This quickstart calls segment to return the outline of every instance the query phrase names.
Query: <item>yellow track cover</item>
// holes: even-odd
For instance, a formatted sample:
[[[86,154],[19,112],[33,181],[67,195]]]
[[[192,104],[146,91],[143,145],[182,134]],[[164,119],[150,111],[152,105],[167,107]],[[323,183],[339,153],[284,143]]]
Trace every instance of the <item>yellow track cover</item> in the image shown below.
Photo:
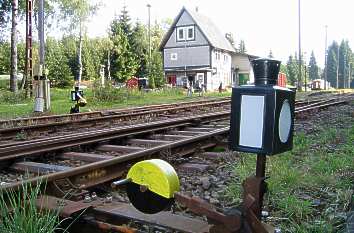
[[[137,184],[146,186],[150,191],[155,193],[163,197],[168,198],[173,198],[175,192],[178,192],[180,188],[179,179],[177,173],[171,165],[165,161],[158,159],[152,159],[139,162],[133,165],[127,174],[127,178],[132,180],[131,181]]]

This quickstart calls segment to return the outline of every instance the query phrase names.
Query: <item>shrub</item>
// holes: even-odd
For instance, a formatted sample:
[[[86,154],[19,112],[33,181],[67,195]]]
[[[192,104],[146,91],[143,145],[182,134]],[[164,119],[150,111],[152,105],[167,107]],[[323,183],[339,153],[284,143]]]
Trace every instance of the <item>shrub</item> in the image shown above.
[[[59,223],[59,210],[55,212],[40,210],[37,208],[36,203],[37,198],[41,195],[41,186],[39,182],[35,187],[25,184],[20,188],[19,192],[12,190],[7,191],[5,194],[3,190],[0,190],[0,217],[1,215],[0,233],[54,233],[58,229]]]
[[[9,91],[1,90],[0,93],[0,103],[17,104],[24,102],[26,99],[26,95],[25,91],[19,91],[15,93]]]

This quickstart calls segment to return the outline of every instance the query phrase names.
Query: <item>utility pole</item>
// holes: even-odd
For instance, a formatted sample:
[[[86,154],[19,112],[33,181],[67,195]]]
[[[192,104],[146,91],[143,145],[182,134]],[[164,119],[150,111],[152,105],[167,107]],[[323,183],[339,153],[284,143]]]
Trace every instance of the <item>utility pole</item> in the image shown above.
[[[304,74],[304,78],[305,92],[307,92],[307,54],[308,53],[304,52],[304,68],[305,68],[304,72],[305,70]]]
[[[26,96],[31,98],[32,94],[32,86],[33,68],[33,64],[32,39],[32,21],[33,5],[33,1],[31,0],[27,0],[26,3],[26,44],[25,65],[25,75],[24,79],[22,83],[22,87],[21,89],[25,88],[26,90]]]
[[[50,84],[47,78],[45,67],[45,52],[44,29],[44,0],[38,0],[38,27],[39,49],[39,64],[34,75],[34,79],[36,80],[36,94],[34,110],[36,112],[41,112],[46,111],[50,109]]]
[[[302,79],[301,75],[302,71],[302,60],[301,43],[301,0],[298,0],[298,19],[299,41],[299,65],[298,63],[299,69],[298,84],[298,88],[301,92],[302,86]]]
[[[13,93],[18,91],[17,83],[18,77],[18,60],[17,62],[18,52],[17,48],[18,42],[18,35],[17,31],[18,19],[18,0],[11,0],[11,7],[12,17],[11,22],[12,20],[11,35],[11,56],[10,77],[10,89]]]
[[[150,4],[147,4],[148,10],[148,42],[149,58],[148,67],[149,81],[152,83],[149,83],[150,88],[155,86],[153,78],[151,75],[151,20],[151,16],[150,12],[151,6]]]
[[[349,62],[348,78],[348,89],[352,88],[351,87],[350,85],[351,75],[351,63]]]
[[[339,45],[338,43],[337,52],[337,65],[336,69],[337,67],[336,72],[336,89],[340,88],[339,87]]]
[[[325,26],[325,62],[324,77],[324,88],[326,91],[327,87],[327,57],[328,53],[327,46],[327,30],[328,26],[326,24]]]

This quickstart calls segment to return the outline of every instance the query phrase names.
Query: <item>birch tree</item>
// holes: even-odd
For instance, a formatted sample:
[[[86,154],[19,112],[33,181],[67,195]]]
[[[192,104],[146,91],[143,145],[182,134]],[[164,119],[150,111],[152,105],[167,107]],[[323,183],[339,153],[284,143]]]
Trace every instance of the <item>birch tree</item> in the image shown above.
[[[83,37],[86,30],[86,25],[90,16],[94,15],[98,9],[100,5],[92,5],[89,0],[62,0],[60,4],[61,17],[68,21],[68,26],[63,27],[71,33],[78,35],[78,39],[77,62],[77,68],[78,70],[77,75],[75,78],[79,86],[82,78],[82,69],[83,71],[82,62],[82,57]]]

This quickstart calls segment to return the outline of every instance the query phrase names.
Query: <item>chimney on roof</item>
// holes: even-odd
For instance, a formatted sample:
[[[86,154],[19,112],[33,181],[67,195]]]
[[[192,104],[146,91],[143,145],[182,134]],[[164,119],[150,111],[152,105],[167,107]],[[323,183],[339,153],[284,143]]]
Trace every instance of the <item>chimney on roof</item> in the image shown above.
[[[197,11],[198,13],[199,8],[197,5],[195,8],[196,13]]]

